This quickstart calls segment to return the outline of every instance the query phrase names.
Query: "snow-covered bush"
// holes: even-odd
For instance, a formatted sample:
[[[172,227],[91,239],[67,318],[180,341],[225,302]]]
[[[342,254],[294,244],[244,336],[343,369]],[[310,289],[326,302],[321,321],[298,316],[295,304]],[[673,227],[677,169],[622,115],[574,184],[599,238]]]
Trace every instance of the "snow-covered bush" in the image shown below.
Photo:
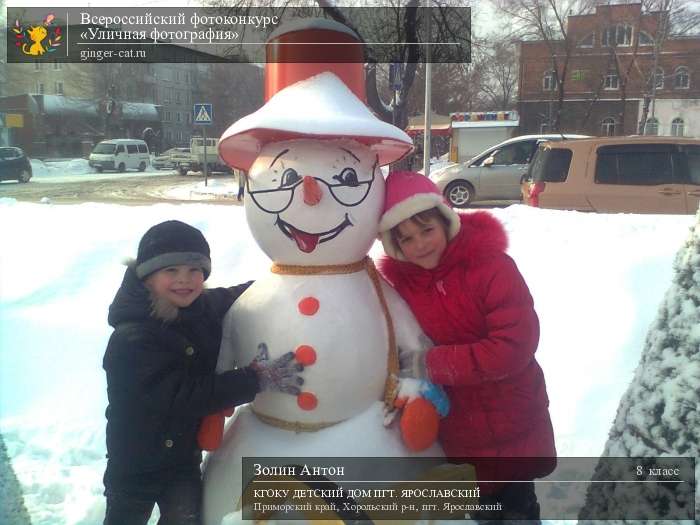
[[[629,473],[619,471],[620,463],[605,462],[605,457],[696,457],[695,478],[700,478],[699,446],[700,440],[700,418],[698,414],[700,399],[700,211],[690,234],[675,259],[673,280],[647,336],[641,359],[629,388],[622,398],[600,462],[597,466],[593,477],[594,481],[629,479]],[[607,516],[631,516],[633,512],[647,513],[649,517],[679,509],[686,509],[693,503],[690,484],[647,484],[593,483],[587,493],[586,504],[580,514],[580,524]],[[696,488],[695,501],[695,517],[700,516],[700,496]],[[635,520],[606,521],[606,524],[627,523]],[[647,468],[639,480],[649,479]],[[656,523],[652,519],[644,523]]]

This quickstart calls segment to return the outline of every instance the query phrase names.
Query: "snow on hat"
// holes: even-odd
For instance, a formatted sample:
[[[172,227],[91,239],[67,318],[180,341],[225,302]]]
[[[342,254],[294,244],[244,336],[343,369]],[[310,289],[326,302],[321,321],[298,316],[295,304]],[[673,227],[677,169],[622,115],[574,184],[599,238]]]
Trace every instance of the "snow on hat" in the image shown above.
[[[322,19],[307,19],[287,23],[275,31],[266,42],[265,105],[255,112],[237,121],[224,132],[218,146],[220,156],[230,166],[247,171],[265,145],[271,142],[308,138],[317,139],[353,139],[366,145],[378,155],[380,167],[397,161],[413,149],[413,141],[404,131],[377,118],[366,105],[363,51],[363,45],[356,33],[340,23]],[[329,62],[329,57],[336,57],[337,63]]]
[[[396,171],[389,174],[386,180],[385,205],[379,225],[380,237],[386,254],[395,259],[406,260],[391,236],[391,229],[416,214],[436,207],[448,221],[447,234],[448,241],[454,238],[460,230],[460,219],[458,214],[449,206],[436,185],[427,177],[415,172],[405,171]]]
[[[179,265],[187,265],[200,266],[203,270],[205,281],[211,270],[210,247],[200,230],[183,222],[175,220],[170,220],[151,227],[144,235],[139,243],[135,270],[139,279],[143,279],[154,272],[167,267]]]
[[[225,131],[219,143],[219,153],[223,160],[232,167],[248,171],[264,145],[271,142],[305,138],[332,139],[350,138],[365,144],[378,155],[380,166],[397,161],[413,149],[412,140],[404,131],[377,118],[361,100],[334,74],[325,72],[282,89],[275,95],[258,111],[239,120]]]

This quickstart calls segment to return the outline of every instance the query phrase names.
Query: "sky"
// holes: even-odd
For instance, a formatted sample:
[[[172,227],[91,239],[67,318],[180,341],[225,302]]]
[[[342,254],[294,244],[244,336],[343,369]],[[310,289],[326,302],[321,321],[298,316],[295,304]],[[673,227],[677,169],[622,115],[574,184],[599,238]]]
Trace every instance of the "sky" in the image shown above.
[[[105,466],[104,425],[106,394],[101,359],[111,330],[106,322],[107,309],[123,276],[122,258],[135,255],[138,240],[148,227],[163,220],[180,219],[202,229],[212,248],[213,271],[208,282],[212,286],[231,285],[265,275],[271,264],[251,237],[242,207],[197,204],[137,206],[90,203],[66,205],[21,203],[1,195],[11,195],[11,182],[0,184],[0,223],[15,226],[0,229],[0,426],[34,525],[98,525],[103,517],[102,475]],[[566,457],[600,456],[622,394],[627,388],[640,357],[646,334],[672,279],[672,260],[688,235],[695,217],[621,214],[599,214],[535,209],[518,204],[491,212],[505,223],[510,240],[509,250],[530,287],[541,324],[541,338],[537,358],[545,373],[558,454]],[[222,179],[206,189],[197,183],[175,194],[164,188],[163,194],[178,198],[198,192],[237,193],[236,180]],[[60,170],[48,170],[35,160],[35,177],[49,177]],[[77,159],[70,167],[78,176],[83,168]],[[383,252],[377,243],[370,254],[376,257]]]

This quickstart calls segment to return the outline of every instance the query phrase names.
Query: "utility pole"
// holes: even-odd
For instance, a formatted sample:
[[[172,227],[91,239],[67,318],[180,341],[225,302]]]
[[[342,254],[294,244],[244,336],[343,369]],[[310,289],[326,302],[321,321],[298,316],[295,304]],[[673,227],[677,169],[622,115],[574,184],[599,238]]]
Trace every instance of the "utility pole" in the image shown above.
[[[425,10],[426,14],[426,35],[425,64],[425,106],[424,123],[423,170],[426,177],[430,175],[431,125],[431,80],[432,76],[431,59],[431,25],[430,0],[426,0],[427,6]]]

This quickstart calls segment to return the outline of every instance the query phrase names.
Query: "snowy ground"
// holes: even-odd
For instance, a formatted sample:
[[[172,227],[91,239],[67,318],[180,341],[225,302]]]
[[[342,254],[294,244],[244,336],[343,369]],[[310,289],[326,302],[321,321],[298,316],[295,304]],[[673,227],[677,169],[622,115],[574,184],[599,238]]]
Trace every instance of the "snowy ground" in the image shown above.
[[[106,399],[101,357],[110,332],[106,322],[107,309],[124,271],[120,259],[134,255],[140,235],[151,225],[173,217],[202,228],[212,247],[213,271],[209,282],[211,286],[233,284],[262,275],[270,265],[249,234],[242,207],[200,204],[140,206],[136,207],[104,204],[40,205],[0,198],[0,221],[7,226],[0,233],[0,427],[35,525],[77,524],[94,525],[101,523],[104,510],[101,478],[104,467],[104,411]],[[528,282],[543,326],[538,358],[546,374],[558,451],[561,456],[597,456],[601,453],[620,398],[628,384],[642,349],[645,335],[671,279],[673,257],[687,235],[693,216],[612,215],[542,210],[516,205],[492,212],[505,222],[511,241],[510,251]],[[233,191],[232,187],[204,189],[195,185],[188,191]],[[371,255],[381,254],[381,247],[376,244]]]

